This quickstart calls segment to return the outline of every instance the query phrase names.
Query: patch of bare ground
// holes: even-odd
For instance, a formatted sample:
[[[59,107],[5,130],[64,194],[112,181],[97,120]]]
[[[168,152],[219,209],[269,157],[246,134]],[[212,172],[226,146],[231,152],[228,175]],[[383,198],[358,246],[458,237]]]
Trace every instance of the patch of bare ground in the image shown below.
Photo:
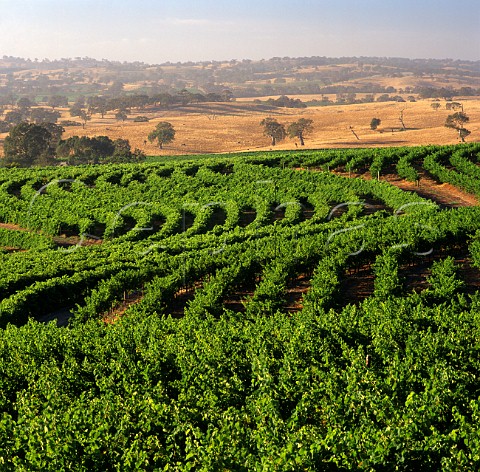
[[[0,228],[15,231],[29,231],[29,230],[20,226],[16,224],[8,223],[0,223]]]
[[[310,289],[311,283],[311,276],[307,274],[299,274],[298,276],[292,279],[288,282],[285,294],[285,303],[283,307],[284,310],[289,313],[294,313],[302,310],[303,306],[303,298],[306,292]]]
[[[106,312],[102,313],[101,318],[105,323],[111,324],[115,322],[124,315],[127,310],[132,306],[142,301],[144,295],[142,291],[132,291],[134,292],[125,293],[123,301],[118,303]]]
[[[60,247],[82,246],[86,246],[99,245],[103,243],[103,240],[99,238],[92,238],[94,237],[87,238],[80,236],[68,236],[64,235],[56,236],[52,238],[55,243]]]
[[[60,247],[81,246],[85,246],[98,245],[103,243],[102,239],[92,236],[87,237],[81,236],[68,236],[65,234],[60,234],[62,235],[52,237],[52,240]],[[0,228],[10,230],[12,231],[35,232],[27,228],[24,228],[16,224],[10,223],[0,223]]]
[[[366,261],[359,265],[346,271],[338,289],[339,294],[338,299],[341,301],[340,306],[346,306],[349,304],[356,304],[360,303],[374,293],[374,281],[373,266],[372,262]]]
[[[62,308],[57,310],[53,312],[42,316],[36,319],[38,322],[47,323],[51,321],[56,321],[58,327],[62,327],[67,326],[68,320],[72,317],[72,313],[73,307],[68,307],[66,308]]]
[[[407,191],[415,192],[420,196],[434,201],[443,207],[450,208],[469,206],[476,206],[480,204],[478,198],[473,195],[463,191],[452,185],[447,183],[438,183],[427,175],[423,174],[420,179],[418,187],[415,183],[404,180],[394,174],[389,174],[380,178],[401,189]]]
[[[0,249],[7,252],[8,253],[22,252],[26,252],[29,250],[20,248],[9,246],[0,246]]]
[[[197,281],[191,286],[182,288],[176,292],[173,298],[168,305],[166,312],[173,317],[180,317],[184,316],[185,310],[189,302],[195,298],[196,291],[203,287],[203,282]]]
[[[401,264],[399,268],[399,276],[404,280],[404,288],[409,291],[414,291],[419,292],[429,287],[427,278],[431,273],[431,267],[434,262],[441,260],[449,256],[453,257],[455,264],[458,268],[458,278],[463,281],[465,285],[463,290],[467,293],[473,293],[480,290],[480,269],[473,266],[468,249],[465,245],[456,245],[456,246],[436,248],[435,245],[431,254],[427,256],[414,256],[408,261]]]
[[[415,192],[423,198],[429,199],[437,203],[442,207],[447,208],[453,208],[469,206],[476,206],[480,204],[479,199],[475,196],[464,191],[448,183],[439,183],[424,172],[420,172],[420,177],[419,184],[405,180],[394,173],[387,173],[380,176],[380,181],[385,181],[405,191]],[[344,172],[335,170],[330,172],[340,176],[352,178],[363,178],[370,181],[372,178],[369,172],[362,173]]]
[[[223,302],[223,306],[227,309],[236,312],[244,313],[246,304],[248,299],[252,297],[254,293],[254,289],[244,288],[235,288]]]

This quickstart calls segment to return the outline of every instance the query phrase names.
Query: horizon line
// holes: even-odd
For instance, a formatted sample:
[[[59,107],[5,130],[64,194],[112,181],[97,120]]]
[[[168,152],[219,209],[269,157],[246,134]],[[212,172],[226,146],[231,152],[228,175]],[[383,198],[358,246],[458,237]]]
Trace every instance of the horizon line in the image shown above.
[[[393,56],[366,56],[362,55],[322,56],[315,55],[311,56],[273,56],[269,58],[256,59],[246,58],[238,59],[234,58],[228,59],[211,59],[199,60],[167,61],[159,63],[154,63],[137,60],[117,60],[105,58],[99,59],[94,57],[86,56],[63,57],[51,59],[47,57],[41,59],[3,54],[0,60],[4,60],[12,59],[35,63],[45,63],[67,61],[73,61],[92,60],[98,62],[103,62],[123,64],[132,64],[139,63],[148,66],[177,65],[210,63],[241,62],[246,61],[255,62],[259,62],[277,60],[286,60],[315,59],[313,58],[338,60],[341,59],[371,59],[394,60],[423,61],[465,62],[474,63],[480,62],[480,59],[469,59],[446,57],[439,58],[431,57],[415,57]]]

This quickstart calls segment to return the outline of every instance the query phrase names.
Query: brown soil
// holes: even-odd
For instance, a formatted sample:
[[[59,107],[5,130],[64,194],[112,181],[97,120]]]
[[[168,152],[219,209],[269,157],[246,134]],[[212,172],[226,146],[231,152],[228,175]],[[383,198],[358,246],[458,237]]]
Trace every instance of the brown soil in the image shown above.
[[[292,280],[287,284],[286,295],[286,302],[283,308],[290,313],[294,313],[302,310],[303,306],[303,298],[305,294],[309,289],[311,285],[310,277],[305,274],[300,274],[299,276]]]
[[[479,199],[475,196],[459,189],[451,184],[437,182],[424,172],[420,174],[420,179],[418,187],[415,183],[407,181],[392,173],[381,175],[379,180],[385,181],[405,191],[415,192],[420,196],[424,198],[429,199],[437,203],[443,207],[452,208],[468,206],[476,206],[480,204]],[[345,172],[335,170],[331,173],[345,177],[354,178],[363,178],[367,180],[371,180],[371,175],[367,172],[362,174]]]
[[[480,204],[478,198],[457,188],[450,184],[446,183],[439,183],[424,174],[420,177],[419,186],[414,183],[406,181],[395,175],[390,174],[380,178],[401,189],[407,191],[411,191],[415,192],[424,198],[430,199],[442,206],[451,208],[467,206],[476,206]]]
[[[183,288],[181,290],[177,291],[167,309],[167,313],[175,317],[179,317],[183,316],[188,303],[189,302],[194,299],[196,291],[203,287],[203,282],[198,281],[194,283],[193,287]]]
[[[64,234],[52,237],[52,239],[58,246],[63,247],[68,247],[77,245],[84,246],[98,245],[103,243],[102,239],[94,237],[87,238],[83,238],[80,236],[68,236]],[[0,223],[0,228],[15,231],[32,232],[31,230],[22,227],[16,224],[8,223]]]
[[[29,231],[28,229],[20,227],[19,225],[8,223],[0,223],[0,228],[15,231]]]
[[[119,303],[114,307],[107,312],[101,315],[101,319],[106,323],[112,324],[118,320],[122,315],[124,315],[128,308],[134,305],[139,303],[143,298],[143,292],[135,291],[125,295],[124,301]]]
[[[103,240],[99,238],[83,238],[79,236],[71,236],[62,235],[58,236],[54,236],[52,239],[58,246],[62,247],[77,246],[75,245],[83,246],[87,246],[98,245],[102,244]]]
[[[454,258],[455,264],[458,268],[458,278],[464,281],[465,285],[464,290],[467,294],[480,290],[480,269],[473,266],[468,250],[467,246],[442,247],[440,248],[433,246],[431,255],[427,256],[412,256],[412,260],[408,263],[401,264],[399,272],[400,277],[404,279],[405,288],[409,291],[421,291],[429,287],[427,278],[431,273],[431,265],[435,262],[450,256]]]
[[[341,301],[341,306],[345,306],[349,304],[356,304],[361,302],[373,294],[374,290],[374,277],[371,263],[364,263],[353,271],[349,270],[340,283],[339,290]]]
[[[252,297],[254,293],[254,290],[242,289],[237,289],[229,294],[228,298],[224,300],[223,305],[226,309],[231,310],[235,312],[239,312],[244,313],[245,311],[245,305],[248,299]]]
[[[20,252],[26,252],[29,250],[20,248],[9,246],[0,246],[0,250],[1,249],[9,253]]]

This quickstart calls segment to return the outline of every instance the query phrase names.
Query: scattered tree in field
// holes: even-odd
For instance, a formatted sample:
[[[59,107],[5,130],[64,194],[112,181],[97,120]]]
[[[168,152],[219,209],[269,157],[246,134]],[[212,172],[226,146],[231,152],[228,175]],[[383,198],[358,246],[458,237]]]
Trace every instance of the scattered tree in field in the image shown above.
[[[62,126],[54,123],[48,122],[44,123],[41,123],[41,126],[45,128],[46,130],[50,132],[51,136],[52,136],[50,142],[52,147],[56,149],[56,147],[60,141],[65,130]]]
[[[441,105],[439,102],[433,102],[431,105],[432,108],[436,111],[438,111],[440,109]]]
[[[361,140],[360,139],[358,135],[355,131],[353,127],[351,125],[349,128],[352,133],[356,138],[357,140]]]
[[[36,105],[36,103],[26,97],[21,97],[17,102],[17,104],[18,108],[26,110],[27,109],[31,108],[32,106]]]
[[[68,107],[68,99],[66,96],[58,95],[54,95],[50,97],[49,97],[47,101],[47,105],[51,107],[53,111],[54,109],[58,107]]]
[[[446,105],[446,109],[449,110],[461,110],[463,113],[463,104],[459,102],[447,102]]]
[[[457,112],[453,114],[448,116],[445,123],[445,127],[454,129],[457,131],[460,138],[463,143],[466,137],[472,133],[469,130],[465,129],[463,125],[469,121],[469,117],[463,112]]]
[[[462,128],[458,130],[459,136],[460,137],[462,142],[465,142],[465,138],[469,136],[471,133],[468,129]]]
[[[128,117],[127,113],[123,110],[119,110],[115,115],[116,120],[124,122],[127,118]]]
[[[401,124],[404,131],[406,130],[406,126],[405,126],[403,114],[404,110],[402,109],[400,112],[399,120]]]
[[[24,121],[27,121],[28,117],[28,111],[27,111],[23,109],[21,110],[12,110],[6,113],[5,116],[4,121],[7,123],[17,125],[15,124],[19,124]]]
[[[286,134],[285,128],[283,124],[278,123],[276,119],[270,118],[264,118],[259,124],[264,127],[264,135],[270,137],[272,142],[271,141],[272,146],[275,146],[277,142],[282,140],[285,138]]]
[[[304,137],[313,131],[313,120],[309,119],[301,118],[299,120],[289,125],[287,132],[290,138],[297,138],[300,140],[300,144],[304,147]]]
[[[82,127],[85,128],[87,122],[91,120],[91,115],[85,110],[81,110],[81,111],[78,116],[81,118],[82,122]]]
[[[370,126],[371,130],[376,130],[381,123],[381,119],[377,118],[372,118],[371,123],[370,121]]]
[[[157,140],[159,148],[163,150],[163,145],[172,142],[175,138],[175,130],[170,122],[159,122],[156,127],[148,136],[148,140],[151,142]]]
[[[37,124],[46,123],[56,123],[58,119],[59,119],[61,115],[58,111],[51,110],[44,108],[36,108],[31,110],[30,115],[30,120]]]
[[[295,108],[306,108],[306,104],[299,99],[292,99],[285,95],[282,95],[276,99],[270,98],[266,101],[267,105],[276,107]]]
[[[234,98],[233,92],[231,91],[232,90],[226,89],[222,91],[221,96],[221,97],[223,101],[228,102],[232,101]]]
[[[102,119],[103,119],[105,115],[109,110],[109,104],[105,97],[97,96],[87,98],[88,112],[91,115],[97,113],[101,115]]]
[[[30,123],[22,122],[11,129],[8,136],[5,138],[4,147],[4,165],[11,167],[29,167],[40,161],[44,163],[54,159],[54,151],[51,145],[52,141],[52,134],[43,126]]]
[[[91,118],[91,117],[89,113],[83,108],[79,105],[78,104],[74,104],[70,109],[70,115],[75,117],[75,116],[79,117],[82,121],[82,126],[84,129],[86,124]]]

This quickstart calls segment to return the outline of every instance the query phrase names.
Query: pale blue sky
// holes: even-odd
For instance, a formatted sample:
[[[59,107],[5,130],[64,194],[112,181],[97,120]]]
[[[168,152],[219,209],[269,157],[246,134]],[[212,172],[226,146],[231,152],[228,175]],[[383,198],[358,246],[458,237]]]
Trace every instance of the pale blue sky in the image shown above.
[[[274,56],[378,56],[424,58],[480,59],[480,0],[216,0],[0,0],[0,54],[40,59],[85,56],[101,59],[155,63],[184,61],[244,59],[267,59]]]

